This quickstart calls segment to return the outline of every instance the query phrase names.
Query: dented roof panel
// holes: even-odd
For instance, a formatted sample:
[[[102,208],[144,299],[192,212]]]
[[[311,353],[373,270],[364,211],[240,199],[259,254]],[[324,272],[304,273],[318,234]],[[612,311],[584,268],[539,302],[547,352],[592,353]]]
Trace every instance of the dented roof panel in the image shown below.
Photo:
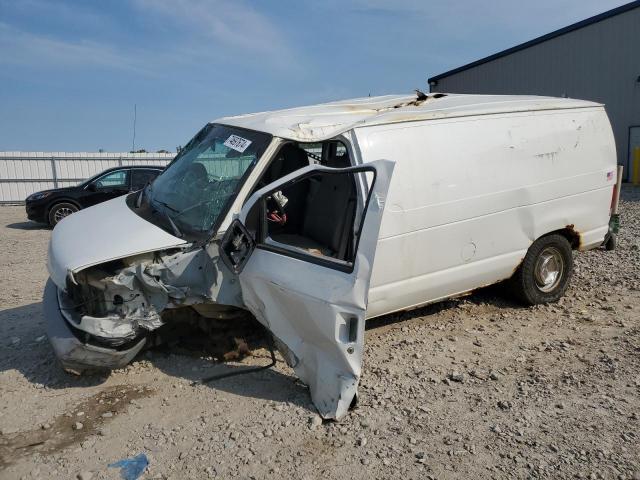
[[[563,98],[531,96],[437,94],[428,94],[424,101],[417,100],[416,95],[390,95],[374,97],[366,97],[301,107],[220,118],[213,122],[269,133],[275,136],[296,141],[312,142],[330,139],[355,127],[412,121],[525,111],[565,109],[594,107],[601,105],[587,101]]]

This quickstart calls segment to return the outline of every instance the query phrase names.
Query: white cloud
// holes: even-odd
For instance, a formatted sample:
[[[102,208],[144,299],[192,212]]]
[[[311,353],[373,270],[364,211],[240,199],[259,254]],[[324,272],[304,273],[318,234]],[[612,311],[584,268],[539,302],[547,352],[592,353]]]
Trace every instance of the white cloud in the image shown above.
[[[0,64],[36,66],[84,66],[112,68],[134,71],[141,73],[151,73],[138,65],[134,57],[124,54],[105,44],[87,40],[73,41],[66,41],[17,29],[4,23],[0,23]]]
[[[240,1],[214,0],[134,0],[135,4],[144,12],[161,16],[172,24],[178,24],[184,28],[189,35],[207,42],[204,46],[208,48],[228,49],[242,52],[246,54],[265,55],[275,58],[289,57],[292,52],[283,35],[267,17]]]
[[[0,65],[79,67],[93,67],[124,70],[146,75],[161,76],[171,69],[190,65],[197,68],[208,68],[212,61],[222,59],[228,66],[268,59],[263,69],[294,70],[299,62],[293,60],[294,54],[281,33],[268,18],[242,3],[223,0],[130,0],[130,5],[145,36],[141,38],[121,35],[112,18],[91,10],[75,11],[67,6],[44,3],[40,0],[26,0],[22,3],[12,5],[0,0],[0,8],[10,8],[21,15],[54,16],[58,22],[72,27],[89,25],[85,32],[71,36],[30,31],[0,21]]]

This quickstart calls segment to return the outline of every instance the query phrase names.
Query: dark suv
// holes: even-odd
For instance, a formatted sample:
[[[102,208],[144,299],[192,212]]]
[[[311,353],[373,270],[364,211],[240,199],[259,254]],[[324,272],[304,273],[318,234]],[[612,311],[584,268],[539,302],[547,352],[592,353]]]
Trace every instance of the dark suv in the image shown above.
[[[60,188],[33,193],[26,200],[26,210],[28,218],[33,221],[45,223],[54,226],[63,218],[79,210],[142,188],[149,182],[153,181],[162,171],[163,167],[149,166],[131,166],[129,167],[117,167],[106,170],[78,185],[73,187]]]

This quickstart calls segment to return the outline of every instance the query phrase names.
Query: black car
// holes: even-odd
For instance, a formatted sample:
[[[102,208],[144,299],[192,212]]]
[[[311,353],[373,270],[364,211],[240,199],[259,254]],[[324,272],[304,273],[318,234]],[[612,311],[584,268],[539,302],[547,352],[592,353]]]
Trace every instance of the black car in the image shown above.
[[[106,170],[78,185],[73,187],[58,188],[34,193],[26,198],[26,210],[28,218],[33,221],[45,223],[54,226],[63,218],[79,210],[142,188],[149,182],[154,180],[162,171],[163,167],[149,166],[131,166],[129,167],[117,167]]]

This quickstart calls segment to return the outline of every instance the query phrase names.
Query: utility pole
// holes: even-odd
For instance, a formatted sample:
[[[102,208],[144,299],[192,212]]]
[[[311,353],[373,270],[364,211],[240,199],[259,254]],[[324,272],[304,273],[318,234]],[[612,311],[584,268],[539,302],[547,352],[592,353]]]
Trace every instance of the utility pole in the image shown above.
[[[132,148],[132,152],[135,152],[135,142],[136,130],[137,110],[137,104],[134,104],[134,112],[133,131]]]

